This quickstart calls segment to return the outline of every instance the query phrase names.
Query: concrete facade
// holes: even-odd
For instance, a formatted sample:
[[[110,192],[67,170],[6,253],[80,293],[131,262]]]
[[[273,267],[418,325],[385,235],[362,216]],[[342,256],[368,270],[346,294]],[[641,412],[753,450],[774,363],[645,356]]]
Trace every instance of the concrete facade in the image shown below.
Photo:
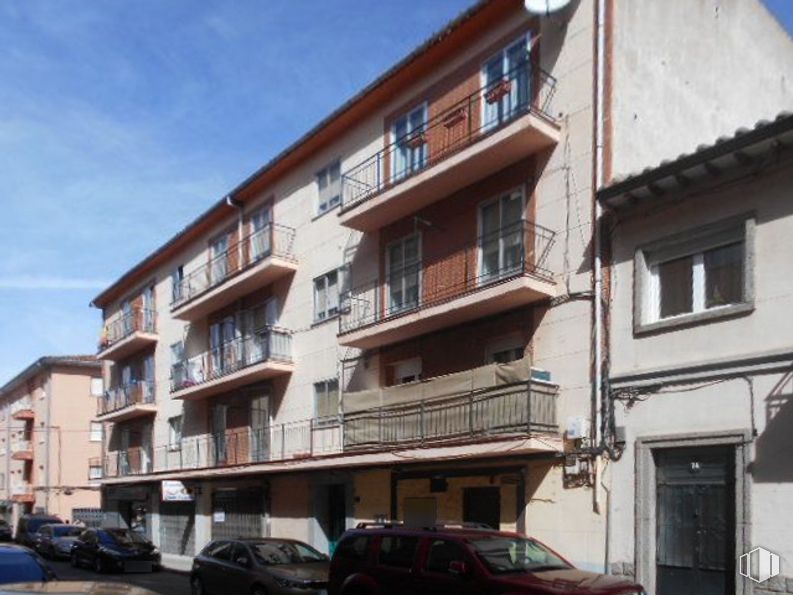
[[[264,168],[182,234],[96,298],[108,326],[150,286],[156,325],[153,359],[154,411],[138,409],[124,419],[101,416],[109,424],[103,494],[105,508],[149,534],[163,549],[165,564],[185,568],[196,550],[244,519],[255,534],[296,537],[328,551],[341,530],[358,522],[408,517],[408,507],[434,504],[438,520],[464,521],[466,490],[497,489],[499,528],[526,531],[556,548],[581,567],[601,571],[608,556],[606,502],[602,460],[588,456],[592,433],[565,440],[567,419],[594,427],[595,398],[592,387],[592,259],[594,175],[596,1],[583,0],[548,18],[530,17],[518,1],[481,3],[449,32],[395,71],[390,94],[373,89],[336,119],[356,115],[341,131],[320,142],[323,128],[303,140],[306,155],[287,167],[284,160]],[[390,123],[425,100],[430,116],[449,117],[440,124],[450,130],[458,121],[448,107],[481,86],[483,64],[518,39],[540,35],[529,56],[535,73],[541,69],[551,77],[537,82],[535,102],[546,96],[548,81],[555,81],[552,102],[532,112],[549,144],[524,143],[517,148],[494,131],[401,183],[392,183],[368,203],[319,214],[316,173],[338,159],[344,179],[381,152],[387,165],[392,158]],[[345,324],[356,308],[343,298],[373,280],[372,300],[385,300],[388,267],[384,261],[391,242],[421,231],[422,297],[449,289],[446,305],[460,296],[484,310],[485,298],[478,282],[461,293],[452,284],[464,270],[481,270],[481,205],[513,186],[523,186],[522,222],[554,232],[544,262],[553,292],[489,310],[486,316],[446,321],[431,327],[400,313],[356,326],[365,330],[396,321],[411,330],[406,341],[372,333],[365,351],[346,343]],[[532,409],[521,433],[393,446],[384,440],[379,450],[348,450],[346,403],[367,394],[387,395],[398,363],[421,358],[417,392],[459,379],[455,374],[479,375],[498,341],[522,353],[531,375],[523,380],[529,394],[551,392],[554,423],[540,429]],[[210,350],[213,324],[233,316],[238,336],[246,308],[277,299],[266,325],[289,334],[289,360],[261,374],[246,366],[236,372],[234,390],[209,387],[200,398],[187,398],[199,386],[210,386],[205,377],[173,390],[172,346],[182,341],[186,361]],[[271,207],[270,219],[291,237],[287,258],[296,265],[241,297],[232,289],[244,273],[233,275],[212,290],[216,305],[194,316],[171,304],[174,294],[172,275],[180,266],[185,279],[208,273],[214,240],[225,235],[231,269],[246,259],[243,238],[251,229],[255,212]],[[618,170],[629,169],[635,131],[625,124],[632,109],[659,109],[657,96],[641,94],[653,75],[634,76],[627,53],[640,38],[633,21],[656,8],[650,1],[631,3],[631,12],[606,11],[615,42],[606,56],[612,80],[610,155]],[[338,269],[341,315],[315,320],[314,280]],[[318,419],[315,384],[337,380],[343,416],[333,423]],[[712,130],[699,116],[694,96],[729,92],[727,83],[692,90],[692,99],[680,104],[691,134],[698,138]],[[182,480],[195,501],[179,505],[161,502],[162,480]],[[641,158],[652,163],[679,151],[666,135],[644,146]],[[445,173],[452,159],[484,169],[476,181],[464,181]],[[387,195],[402,193],[423,206],[412,213],[389,211]],[[106,366],[108,387],[119,379],[118,367],[153,348],[141,343],[141,348]],[[719,125],[739,124],[741,105],[725,103]],[[671,48],[660,43],[646,49],[648,59],[665,61]],[[712,16],[704,12],[686,24],[697,32],[710,28]],[[180,444],[170,444],[169,419],[182,416]],[[223,458],[218,457],[218,406],[223,406]],[[522,116],[523,136],[540,134],[538,124]],[[495,159],[500,141],[515,158],[512,164]],[[246,494],[234,511],[226,499],[231,490]],[[266,455],[257,460],[255,447],[265,429]],[[710,66],[699,63],[685,76],[704,77]],[[443,143],[431,134],[424,142],[431,153]],[[655,32],[665,37],[680,23],[670,22]],[[489,143],[495,152],[480,160],[473,157]],[[563,466],[564,454],[573,455],[575,466]],[[530,241],[518,241],[525,261]],[[253,431],[254,420],[266,410],[266,419]],[[721,16],[738,28],[735,14]],[[761,11],[759,2],[746,2],[752,11]],[[463,252],[460,246],[473,246],[473,258]],[[401,392],[408,406],[417,396]],[[383,312],[384,301],[369,310]]]
[[[98,512],[100,506],[99,475],[102,447],[101,425],[91,428],[96,411],[96,392],[100,392],[102,377],[101,363],[91,356],[43,357],[0,389],[0,424],[2,428],[0,439],[0,499],[4,504],[4,517],[14,524],[21,514],[28,512],[48,512],[66,520],[74,520],[76,509]],[[91,478],[91,464],[95,467],[95,477]]]

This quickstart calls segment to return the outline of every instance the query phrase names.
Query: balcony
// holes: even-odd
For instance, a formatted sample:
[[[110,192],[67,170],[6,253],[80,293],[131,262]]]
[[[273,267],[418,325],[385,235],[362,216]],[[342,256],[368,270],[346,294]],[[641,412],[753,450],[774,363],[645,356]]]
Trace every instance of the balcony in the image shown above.
[[[353,456],[368,457],[367,463],[389,461],[394,452],[415,449],[443,459],[445,448],[457,458],[482,456],[480,443],[501,441],[510,453],[555,450],[554,439],[558,438],[557,409],[558,386],[531,379],[528,361],[522,360],[506,364],[495,364],[407,385],[344,394],[345,412],[337,418],[308,419],[256,428],[242,427],[219,433],[186,437],[175,444],[156,447],[153,451],[153,465],[136,450],[134,455],[116,452],[110,453],[105,462],[106,477],[141,474],[148,468],[155,473],[192,470],[220,469],[224,467],[286,462],[330,461],[329,465],[342,466],[355,463]],[[531,442],[538,435],[544,435],[542,442]],[[137,464],[120,464],[121,459]]]
[[[217,347],[173,365],[171,373],[171,394],[174,399],[193,400],[206,398],[242,386],[281,375],[292,373],[294,367],[291,356],[291,333],[286,330],[269,327],[261,332],[251,336],[246,336],[224,343]]]
[[[213,258],[189,274],[175,286],[171,305],[172,317],[187,321],[194,321],[231,303],[241,297],[282,277],[293,273],[298,268],[294,253],[295,230],[281,225],[270,224],[246,237],[223,253]]]
[[[150,450],[140,447],[134,447],[123,450],[111,451],[105,456],[103,473],[103,477],[122,477],[142,475],[147,474],[152,472],[152,459]]]
[[[342,205],[339,215],[341,224],[367,233],[381,228],[453,193],[521,159],[557,144],[560,137],[559,128],[549,111],[555,88],[555,78],[537,69],[532,73],[525,66],[482,88],[431,117],[422,128],[388,145],[342,175]]]
[[[131,384],[119,386],[106,391],[104,395],[97,400],[97,413],[96,417],[97,421],[118,422],[156,413],[155,394],[155,385],[153,381],[137,381]]]
[[[378,279],[353,287],[345,301],[340,323],[339,341],[341,345],[369,349],[396,342],[547,299],[556,295],[557,288],[550,271],[546,268],[549,254],[554,242],[554,232],[532,223],[522,222],[479,237],[475,243],[462,246],[444,255],[412,264],[401,269],[389,271],[390,282]]]
[[[33,446],[31,440],[20,440],[11,443],[11,458],[15,460],[33,460]]]
[[[97,355],[97,359],[105,359],[113,361],[119,361],[157,342],[158,338],[156,328],[156,312],[150,309],[140,308],[134,308],[130,311],[119,313],[107,321],[104,328]]]
[[[19,484],[13,484],[11,487],[11,501],[19,503],[31,503],[35,502],[35,494],[33,486],[28,483],[23,483]]]
[[[28,397],[25,397],[16,401],[11,404],[11,411],[10,409],[11,416],[14,420],[23,421],[32,421],[35,417],[32,400]]]

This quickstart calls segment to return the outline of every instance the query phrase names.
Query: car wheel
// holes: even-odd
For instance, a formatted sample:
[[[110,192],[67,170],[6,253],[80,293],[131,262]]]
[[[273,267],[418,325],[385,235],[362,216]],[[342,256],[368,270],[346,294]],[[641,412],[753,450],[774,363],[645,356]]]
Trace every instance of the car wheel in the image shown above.
[[[191,595],[206,595],[206,592],[204,590],[202,580],[197,576],[192,577],[190,582],[191,586]]]
[[[99,574],[100,574],[104,573],[105,567],[105,566],[102,560],[98,555],[94,560],[93,567],[94,571]]]
[[[267,591],[263,587],[259,586],[255,586],[252,591],[252,595],[267,595]]]
[[[70,562],[72,567],[74,568],[78,568],[79,566],[79,562],[78,557],[76,553],[72,553],[70,557]]]

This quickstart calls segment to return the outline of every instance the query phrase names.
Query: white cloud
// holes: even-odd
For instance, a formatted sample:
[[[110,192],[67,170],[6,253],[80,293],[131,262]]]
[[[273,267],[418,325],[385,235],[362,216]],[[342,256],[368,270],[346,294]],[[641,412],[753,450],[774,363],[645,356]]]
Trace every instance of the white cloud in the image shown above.
[[[65,277],[48,276],[16,275],[18,276],[0,276],[0,289],[33,290],[101,290],[111,284],[105,280],[93,279],[69,278]]]

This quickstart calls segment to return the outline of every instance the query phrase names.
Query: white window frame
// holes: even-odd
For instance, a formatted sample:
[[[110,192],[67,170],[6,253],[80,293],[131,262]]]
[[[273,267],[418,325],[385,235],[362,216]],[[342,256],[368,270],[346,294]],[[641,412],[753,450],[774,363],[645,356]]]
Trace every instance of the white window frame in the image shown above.
[[[91,421],[89,428],[89,442],[103,442],[103,437],[104,431],[102,422],[97,422]]]
[[[749,214],[720,221],[668,237],[637,248],[634,258],[634,333],[638,334],[686,325],[749,312],[754,308],[753,256],[754,250],[755,221],[753,215]],[[743,265],[743,299],[735,303],[705,308],[705,282],[704,253],[712,249],[729,245],[740,241],[744,244]],[[692,311],[663,318],[660,317],[660,286],[658,268],[660,264],[683,257],[693,257],[692,272]]]
[[[526,240],[523,233],[526,222],[526,191],[525,186],[521,185],[507,190],[482,201],[477,206],[477,236],[476,240],[477,244],[477,284],[482,286],[487,285],[497,280],[501,276],[489,278],[486,281],[483,277],[483,250],[482,239],[484,235],[483,227],[484,223],[482,212],[485,206],[498,202],[505,196],[519,193],[521,198],[521,217],[519,221],[520,227],[521,241]],[[500,245],[500,259],[503,255],[503,246]],[[526,245],[522,247],[526,252]],[[528,256],[524,253],[524,259]]]
[[[397,138],[396,131],[397,124],[401,119],[406,119],[406,128],[408,131],[406,136],[410,136],[414,131],[410,130],[411,116],[417,111],[421,110],[423,115],[422,126],[426,132],[429,124],[429,102],[425,101],[404,112],[399,116],[393,119],[389,131],[390,145],[393,149],[390,159],[389,172],[389,179],[393,181],[401,180],[410,176],[413,170],[412,168],[407,168],[398,175],[396,168],[396,160],[395,153],[397,149],[397,142],[401,137]],[[423,157],[424,163],[421,169],[425,167],[430,158],[428,143],[425,143],[426,153]]]
[[[315,180],[317,187],[317,199],[316,216],[320,216],[331,211],[341,204],[341,199],[342,185],[341,181],[342,175],[342,167],[340,158],[336,158],[328,163],[315,174]],[[338,167],[338,180],[332,183],[330,177],[331,171],[334,167]],[[326,188],[331,189],[326,191],[324,197],[320,182],[321,177],[326,177]],[[336,184],[336,192],[334,193],[332,189]]]
[[[498,126],[499,122],[494,122],[489,125],[485,125],[486,115],[486,103],[485,96],[487,92],[487,64],[500,56],[502,60],[502,78],[508,71],[508,50],[522,41],[526,42],[529,52],[529,86],[530,92],[532,84],[531,77],[534,73],[534,67],[531,62],[531,53],[534,36],[532,31],[527,31],[502,47],[497,51],[490,55],[481,62],[480,71],[480,87],[482,94],[480,101],[480,116],[481,130],[486,131]],[[531,103],[531,96],[529,100]]]
[[[386,312],[386,316],[410,311],[421,307],[422,303],[423,287],[423,237],[421,231],[417,231],[390,242],[386,245],[384,258],[385,262],[385,266]],[[391,265],[389,256],[391,247],[402,243],[403,259],[404,262],[404,243],[414,237],[417,239],[417,253],[418,275],[417,283],[418,287],[418,295],[417,304],[411,308],[403,307],[398,310],[392,310],[391,300],[390,281]],[[403,297],[405,292],[403,286]]]
[[[344,267],[339,267],[314,278],[312,284],[314,312],[314,323],[320,323],[338,317],[341,311],[342,291],[342,278],[345,273]],[[329,276],[336,274],[336,305],[335,312],[330,312],[331,308],[328,307],[328,300]],[[321,313],[319,310],[319,291],[317,285],[321,281],[323,285],[322,289],[325,295],[325,308]]]
[[[334,378],[328,378],[324,380],[317,381],[313,383],[314,393],[314,416],[315,422],[318,427],[322,427],[336,425],[339,420],[339,414],[341,410],[341,402],[340,383],[338,377]],[[336,416],[331,416],[319,417],[319,397],[327,398],[329,386],[334,383],[336,384],[337,406],[338,410]],[[322,386],[322,393],[317,389]]]
[[[102,397],[104,394],[104,382],[103,378],[99,377],[92,377],[90,381],[90,397]]]
[[[92,481],[102,479],[103,475],[103,469],[102,465],[89,465],[89,474],[88,479]],[[94,473],[95,470],[98,470],[98,473]]]

